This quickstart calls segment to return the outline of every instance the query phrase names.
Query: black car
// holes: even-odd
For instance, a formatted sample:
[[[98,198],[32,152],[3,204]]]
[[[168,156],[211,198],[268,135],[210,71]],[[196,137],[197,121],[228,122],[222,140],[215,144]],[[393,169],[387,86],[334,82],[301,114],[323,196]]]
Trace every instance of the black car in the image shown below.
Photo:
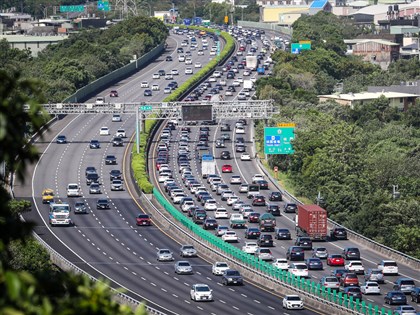
[[[147,88],[144,92],[144,96],[152,96],[152,90],[148,89]]]
[[[258,246],[263,247],[273,247],[274,245],[273,238],[271,234],[261,234],[258,239],[257,242]]]
[[[228,72],[227,75],[227,77],[225,78],[230,79],[234,79],[235,77],[234,73],[232,72]]]
[[[265,197],[261,195],[258,195],[254,196],[254,197],[252,201],[252,205],[255,206],[265,206],[266,204]]]
[[[96,172],[94,173],[88,173],[86,176],[86,184],[89,185],[92,183],[98,183],[99,181],[99,176]]]
[[[203,228],[207,230],[207,229],[211,229],[213,230],[217,228],[218,227],[218,223],[216,219],[212,218],[208,218],[210,217],[206,218],[203,224]]]
[[[97,140],[91,140],[89,146],[90,149],[99,149],[100,147],[100,142]]]
[[[286,213],[296,213],[297,207],[298,206],[294,203],[286,203],[284,206],[283,212],[284,211]]]
[[[304,249],[298,246],[290,246],[287,251],[286,253],[286,257],[288,260],[295,261],[303,261],[304,259]]]
[[[97,172],[96,168],[92,166],[88,166],[87,168],[86,166],[85,172],[85,176],[87,176],[89,174],[93,173],[97,173]]]
[[[271,192],[269,198],[270,201],[283,201],[281,192],[277,191],[273,191],[275,192]]]
[[[228,285],[232,284],[243,285],[243,279],[239,271],[231,269],[227,269],[229,270],[225,270],[222,276],[222,281],[221,279],[222,284],[227,286]]]
[[[106,199],[98,199],[96,204],[96,208],[99,209],[108,209],[110,208],[109,201]]]
[[[220,159],[225,160],[229,160],[231,159],[230,152],[228,151],[222,151],[220,155]]]
[[[225,146],[224,140],[222,139],[217,139],[215,143],[215,147],[218,148],[224,148]]]
[[[247,227],[245,231],[244,237],[248,239],[258,239],[260,237],[261,233],[259,229],[254,227]]]
[[[115,156],[113,155],[107,155],[105,158],[105,164],[108,165],[115,165],[117,164],[117,160]]]
[[[170,56],[166,56],[165,60],[168,61],[173,61],[173,60],[172,56],[168,55]],[[179,50],[181,49],[177,49]],[[181,51],[177,51],[179,52]],[[181,52],[182,54],[182,51]]]
[[[351,297],[352,296],[354,301],[358,300],[357,299],[361,301],[362,299],[362,291],[361,293],[360,287],[350,286],[352,287],[348,287],[344,288],[343,293],[343,294],[349,296],[347,297]]]
[[[245,144],[245,141],[243,137],[237,137],[235,142],[238,143]]]
[[[411,301],[414,302],[419,303],[420,301],[420,287],[415,287],[417,288],[412,289],[410,294],[411,296]]]
[[[352,247],[345,247],[342,253],[343,258],[344,258],[347,260],[360,260],[360,252],[358,248]]]
[[[122,138],[118,137],[116,137],[112,140],[112,144],[114,147],[119,146],[123,146],[123,142]]]
[[[346,240],[347,238],[347,232],[345,228],[338,227],[334,227],[330,232],[330,238],[336,240]]]
[[[267,190],[269,189],[268,184],[269,183],[265,180],[256,180],[255,182],[254,180],[254,184],[256,184],[260,186],[260,190]]]
[[[389,304],[390,305],[394,304],[403,305],[407,304],[407,300],[405,295],[403,292],[399,291],[390,291],[385,295],[384,300],[385,304]]]
[[[279,205],[275,204],[270,204],[268,205],[267,206],[267,212],[271,213],[274,216],[280,216],[281,214]]]
[[[306,265],[307,265],[309,270],[323,270],[323,265],[322,261],[318,258],[309,258],[307,259],[306,260]]]
[[[122,179],[122,174],[120,170],[111,170],[110,173],[110,179],[111,181],[117,179]]]
[[[276,230],[275,238],[279,240],[281,239],[284,240],[291,240],[291,234],[289,230],[288,229],[284,229],[280,228]]]
[[[66,144],[67,142],[66,136],[62,135],[58,135],[60,136],[57,136],[56,141],[57,144]]]
[[[159,70],[158,73],[160,76],[165,76],[166,72],[165,74],[165,70]]]
[[[312,249],[312,239],[311,241],[310,237],[298,237],[295,242],[295,245],[298,246],[299,246],[304,249]]]

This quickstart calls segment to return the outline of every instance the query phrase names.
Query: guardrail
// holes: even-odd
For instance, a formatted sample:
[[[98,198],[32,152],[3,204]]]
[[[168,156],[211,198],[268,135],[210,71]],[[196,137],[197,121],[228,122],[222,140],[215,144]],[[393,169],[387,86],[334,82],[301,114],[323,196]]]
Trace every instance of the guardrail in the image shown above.
[[[370,248],[385,255],[389,259],[393,259],[396,261],[400,262],[418,270],[420,270],[420,260],[416,258],[403,253],[379,243],[364,236],[343,226],[336,222],[330,219],[328,219],[329,228],[338,227],[344,228],[347,232],[349,238]],[[261,170],[277,188],[280,191],[291,200],[299,204],[304,204],[304,203],[291,194],[277,183],[279,182],[271,176],[259,159],[256,159],[258,165]]]
[[[86,276],[91,280],[98,282],[103,282],[94,277],[72,263],[66,259],[45,242],[45,241],[34,232],[33,233],[34,238],[49,252],[52,261],[59,267],[63,270],[72,272]],[[106,284],[111,290],[114,294],[115,298],[119,301],[131,306],[132,310],[136,308],[142,304],[144,304],[129,296],[113,288]],[[167,315],[167,314],[149,306],[145,305],[146,310],[151,314],[162,315]]]
[[[293,30],[292,28],[280,26],[276,24],[272,23],[268,23],[249,21],[243,21],[239,20],[238,22],[238,26],[240,26],[252,28],[257,28],[267,30],[271,30],[279,32],[288,35],[292,35]]]

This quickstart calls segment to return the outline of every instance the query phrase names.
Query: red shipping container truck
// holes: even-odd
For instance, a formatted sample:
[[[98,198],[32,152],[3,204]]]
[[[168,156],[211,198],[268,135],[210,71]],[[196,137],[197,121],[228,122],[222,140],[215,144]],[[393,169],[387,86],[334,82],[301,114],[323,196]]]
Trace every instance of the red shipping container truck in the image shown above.
[[[310,205],[298,205],[298,211],[296,215],[296,230],[298,236],[307,236],[314,240],[326,240],[327,236],[327,211],[317,205],[314,204]]]

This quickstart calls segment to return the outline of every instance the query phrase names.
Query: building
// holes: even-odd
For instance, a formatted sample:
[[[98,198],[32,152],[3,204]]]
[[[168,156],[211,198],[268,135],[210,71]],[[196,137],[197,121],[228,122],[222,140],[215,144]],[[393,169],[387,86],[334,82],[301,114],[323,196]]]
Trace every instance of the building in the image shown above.
[[[69,37],[67,36],[39,36],[17,35],[0,35],[0,40],[6,39],[12,48],[22,49],[20,50],[27,49],[31,50],[31,56],[37,56],[39,52],[43,50],[46,47],[51,44],[55,44]]]
[[[309,14],[309,5],[282,5],[280,6],[268,6],[262,7],[261,12],[262,10],[261,18],[262,22],[267,23],[279,23],[282,19],[283,21],[288,20],[293,22],[303,14]]]
[[[330,13],[332,12],[332,5],[327,1],[329,0],[316,0],[312,2],[309,7],[309,15],[314,15],[319,12],[322,11]]]
[[[420,97],[420,80],[415,81],[402,82],[398,85],[384,86],[369,86],[368,88],[368,92],[394,92],[412,94],[417,95],[417,97]]]
[[[389,92],[364,92],[360,93],[339,94],[325,95],[318,95],[319,102],[334,101],[341,105],[348,106],[352,108],[356,105],[363,105],[377,99],[382,96],[386,97],[390,102],[390,106],[395,107],[401,110],[405,110],[411,105],[413,105],[418,97],[418,95],[409,93]]]

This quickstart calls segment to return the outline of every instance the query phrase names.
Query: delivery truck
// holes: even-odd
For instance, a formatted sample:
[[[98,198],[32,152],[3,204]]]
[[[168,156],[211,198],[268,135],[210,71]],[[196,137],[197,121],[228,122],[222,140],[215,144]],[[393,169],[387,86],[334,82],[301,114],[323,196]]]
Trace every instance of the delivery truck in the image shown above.
[[[296,220],[295,218],[297,236],[307,236],[314,240],[326,240],[327,236],[327,211],[319,206],[314,204],[310,205],[298,205],[298,210],[296,214]]]
[[[203,154],[201,160],[201,168],[202,178],[206,178],[211,174],[216,174],[216,163],[214,157],[210,154]]]
[[[256,56],[246,56],[246,69],[253,71],[257,70],[258,60]]]

